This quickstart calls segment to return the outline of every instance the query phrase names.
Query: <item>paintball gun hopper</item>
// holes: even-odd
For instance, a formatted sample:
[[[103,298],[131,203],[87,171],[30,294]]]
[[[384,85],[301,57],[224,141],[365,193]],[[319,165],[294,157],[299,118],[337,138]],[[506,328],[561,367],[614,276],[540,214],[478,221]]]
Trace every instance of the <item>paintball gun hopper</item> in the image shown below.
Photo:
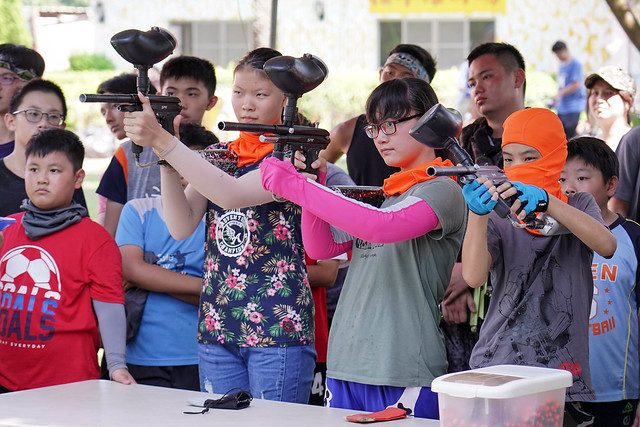
[[[263,68],[271,81],[288,96],[299,96],[314,89],[325,80],[328,74],[328,69],[325,63],[317,57],[310,54],[305,54],[299,58],[287,56],[279,56],[266,61]]]
[[[152,29],[144,32],[134,29],[125,30],[114,35],[111,39],[111,44],[118,54],[127,61],[133,64],[145,66],[148,68],[161,61],[171,54],[176,47],[177,43],[173,35],[166,30],[158,27],[152,27]]]
[[[137,91],[147,96],[149,88],[148,70],[156,63],[164,59],[172,53],[177,44],[175,37],[167,30],[157,27],[153,27],[149,30],[144,32],[136,29],[125,30],[114,35],[111,39],[111,44],[118,54],[133,65],[139,71],[136,83]],[[173,96],[166,96],[151,94],[148,98],[158,121],[164,129],[173,134],[173,120],[181,111],[180,99]],[[79,98],[81,102],[99,102],[119,104],[118,109],[122,111],[142,111],[142,106],[137,94],[81,94]],[[138,160],[143,148],[134,143],[132,145],[132,151]],[[156,163],[151,163],[147,165],[141,165],[137,162],[139,166],[149,166]]]

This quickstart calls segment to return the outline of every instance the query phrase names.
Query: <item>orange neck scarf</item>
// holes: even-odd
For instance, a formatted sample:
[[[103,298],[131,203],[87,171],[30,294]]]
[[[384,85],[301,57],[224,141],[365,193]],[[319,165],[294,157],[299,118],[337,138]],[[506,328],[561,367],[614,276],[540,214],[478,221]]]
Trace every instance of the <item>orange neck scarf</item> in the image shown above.
[[[453,163],[448,159],[444,161],[439,157],[430,162],[418,166],[411,169],[394,173],[388,178],[384,180],[383,189],[384,193],[388,196],[404,193],[406,191],[415,184],[435,178],[427,175],[426,172],[427,167],[432,166],[438,167],[445,166],[453,166]]]
[[[229,145],[229,149],[238,155],[238,168],[248,164],[252,164],[257,162],[273,151],[274,146],[270,143],[264,143],[259,140],[261,135],[252,133],[240,132],[239,138],[233,141]]]

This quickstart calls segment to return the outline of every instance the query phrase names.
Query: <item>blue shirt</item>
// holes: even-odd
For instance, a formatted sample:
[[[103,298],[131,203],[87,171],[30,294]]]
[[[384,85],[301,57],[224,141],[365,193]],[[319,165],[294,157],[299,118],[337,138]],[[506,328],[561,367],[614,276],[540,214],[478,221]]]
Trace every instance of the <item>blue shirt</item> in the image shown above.
[[[558,114],[575,113],[584,111],[586,104],[586,93],[583,84],[583,77],[581,64],[574,58],[569,62],[560,66],[557,78],[558,88],[560,91],[574,82],[578,81],[581,83],[579,89],[559,99],[555,106]]]
[[[154,292],[149,292],[138,333],[127,346],[127,363],[145,366],[176,366],[198,364],[197,343],[196,339],[197,329],[198,307],[179,300],[167,294]],[[152,252],[158,266],[172,270],[178,273],[201,277],[204,257],[204,220],[191,236],[179,242],[171,237],[165,222],[160,198],[141,198],[126,202],[121,215],[116,235],[117,246],[132,245],[141,247],[145,252]]]
[[[593,259],[592,268],[594,288],[589,325],[589,346],[592,381],[596,392],[596,402],[615,401],[638,398],[640,394],[639,376],[638,333],[638,298],[640,294],[637,286],[639,277],[638,258],[640,251],[640,227],[637,223],[620,217],[609,227],[617,240],[617,250],[611,258],[606,259],[595,253]]]

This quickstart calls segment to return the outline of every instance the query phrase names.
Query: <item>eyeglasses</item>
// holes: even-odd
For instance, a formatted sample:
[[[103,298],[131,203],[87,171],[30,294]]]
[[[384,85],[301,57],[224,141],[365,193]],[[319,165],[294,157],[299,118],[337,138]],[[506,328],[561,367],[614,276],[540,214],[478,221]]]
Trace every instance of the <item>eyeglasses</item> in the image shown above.
[[[393,135],[396,131],[396,124],[416,118],[422,116],[422,114],[418,114],[400,119],[393,121],[386,121],[379,125],[374,125],[370,124],[365,127],[365,132],[368,137],[373,139],[377,137],[380,130],[386,135]]]
[[[0,85],[5,86],[9,86],[15,82],[16,80],[20,80],[24,81],[25,80],[17,76],[7,73],[5,74],[0,75]]]
[[[12,114],[16,115],[20,113],[25,113],[25,117],[29,122],[34,123],[39,123],[42,119],[43,116],[46,117],[47,122],[51,125],[56,126],[61,126],[64,122],[65,116],[59,113],[45,113],[41,111],[34,109],[26,109],[13,112]]]

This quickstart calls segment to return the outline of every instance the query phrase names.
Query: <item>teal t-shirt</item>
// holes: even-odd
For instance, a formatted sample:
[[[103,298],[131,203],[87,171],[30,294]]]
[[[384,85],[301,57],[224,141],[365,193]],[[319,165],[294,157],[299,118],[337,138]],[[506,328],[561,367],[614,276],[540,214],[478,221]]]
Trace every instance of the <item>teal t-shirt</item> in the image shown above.
[[[459,185],[451,178],[438,178],[416,184],[401,195],[388,197],[381,207],[392,209],[417,198],[425,200],[436,213],[442,228],[410,240],[387,244],[376,244],[354,239],[351,263],[337,307],[329,339],[327,367],[327,377],[366,384],[404,387],[429,386],[434,378],[447,372],[447,361],[443,337],[438,325],[440,317],[439,305],[449,282],[452,269],[460,248],[465,224],[467,210]]]

